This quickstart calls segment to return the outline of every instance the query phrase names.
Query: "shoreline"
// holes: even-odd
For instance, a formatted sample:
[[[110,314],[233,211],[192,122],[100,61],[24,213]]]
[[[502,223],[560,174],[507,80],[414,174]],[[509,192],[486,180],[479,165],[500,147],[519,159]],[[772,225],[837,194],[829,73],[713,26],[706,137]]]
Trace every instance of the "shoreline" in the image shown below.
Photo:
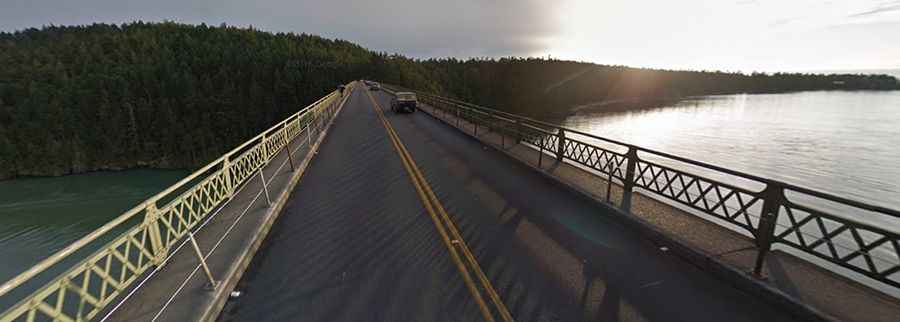
[[[146,166],[138,165],[140,166],[128,167],[119,167],[99,168],[83,171],[73,172],[58,174],[39,174],[17,175],[6,177],[0,175],[0,184],[19,180],[40,179],[46,179],[59,178],[71,176],[96,174],[103,173],[115,173],[139,170],[179,171],[191,171],[192,168],[184,167],[164,167]]]

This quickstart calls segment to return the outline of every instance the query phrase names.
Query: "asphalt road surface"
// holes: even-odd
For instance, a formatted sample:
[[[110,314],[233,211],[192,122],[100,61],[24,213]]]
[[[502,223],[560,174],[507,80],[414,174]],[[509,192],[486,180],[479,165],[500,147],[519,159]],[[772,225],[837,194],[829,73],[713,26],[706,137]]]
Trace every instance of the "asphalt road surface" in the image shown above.
[[[704,273],[616,222],[602,208],[556,184],[527,167],[426,114],[395,114],[389,111],[389,94],[380,91],[371,93],[440,202],[450,216],[493,287],[515,321],[790,321],[794,317]],[[427,211],[365,88],[359,87],[353,93],[291,197],[278,221],[238,286],[243,295],[228,302],[220,321],[484,321],[483,315]]]

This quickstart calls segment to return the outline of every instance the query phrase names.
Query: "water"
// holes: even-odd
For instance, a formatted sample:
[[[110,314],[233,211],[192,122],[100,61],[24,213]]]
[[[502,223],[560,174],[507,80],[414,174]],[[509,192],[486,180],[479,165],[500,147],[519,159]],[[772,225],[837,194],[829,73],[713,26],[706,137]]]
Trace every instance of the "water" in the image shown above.
[[[877,92],[873,91],[815,91],[783,94],[749,94],[708,96],[685,100],[668,106],[621,112],[583,111],[564,120],[565,125],[594,134],[756,175],[775,179],[894,209],[900,208],[900,91]]]
[[[813,91],[781,94],[746,94],[697,97],[661,107],[624,111],[583,110],[562,121],[566,126],[601,136],[759,176],[766,177],[887,208],[900,209],[900,91]],[[900,233],[900,219],[853,210],[816,199],[788,194],[788,199]],[[897,263],[896,251],[885,245],[871,250],[877,261]],[[761,185],[751,188],[725,176],[691,167],[688,171],[759,191]],[[900,298],[898,290],[862,279],[863,282]],[[838,246],[847,245],[846,250],[855,249],[853,240],[842,235],[834,240]],[[802,229],[805,234],[817,238],[822,235],[816,229]],[[790,225],[782,215],[778,225]],[[874,236],[863,236],[870,243]],[[811,256],[797,254],[811,260]]]
[[[0,259],[0,282],[6,281],[107,222],[137,204],[187,175],[187,171],[157,170],[130,170],[118,172],[103,172],[48,178],[28,178],[0,182]]]

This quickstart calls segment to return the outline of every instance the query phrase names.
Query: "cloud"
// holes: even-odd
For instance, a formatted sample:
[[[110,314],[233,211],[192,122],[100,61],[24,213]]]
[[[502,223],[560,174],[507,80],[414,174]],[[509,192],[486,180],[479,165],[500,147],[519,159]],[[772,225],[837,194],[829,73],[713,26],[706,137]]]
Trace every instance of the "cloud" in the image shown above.
[[[769,24],[769,27],[778,27],[786,25],[798,20],[800,19],[798,18],[792,17],[790,18],[780,18]]]
[[[1,0],[3,9],[0,13],[0,30],[10,31],[50,24],[65,25],[98,22],[118,23],[138,20],[151,21],[170,20],[187,23],[227,24],[241,26],[251,25],[266,31],[307,33],[350,40],[372,49],[421,57],[454,56],[466,57],[483,56],[526,55],[541,51],[546,47],[542,41],[556,32],[557,25],[547,13],[553,9],[553,3],[536,0],[456,0],[452,1],[388,0],[377,1],[349,0],[316,1],[312,0],[157,0],[153,1],[137,0]]]
[[[900,1],[894,1],[890,2],[881,4],[875,8],[866,11],[860,12],[853,14],[847,16],[851,18],[867,17],[895,11],[900,11]]]

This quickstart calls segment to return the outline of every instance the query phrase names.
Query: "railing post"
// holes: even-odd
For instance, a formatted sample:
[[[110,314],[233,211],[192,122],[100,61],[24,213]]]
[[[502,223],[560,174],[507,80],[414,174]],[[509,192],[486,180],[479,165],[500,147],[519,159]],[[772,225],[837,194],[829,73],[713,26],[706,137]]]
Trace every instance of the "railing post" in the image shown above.
[[[780,208],[785,199],[784,192],[784,187],[776,183],[768,182],[762,193],[762,197],[764,201],[761,215],[755,236],[758,252],[753,271],[754,276],[762,278],[765,258],[770,251],[774,239],[775,229]]]
[[[517,119],[516,118],[515,123],[516,145],[517,144],[521,143],[522,139],[522,125],[521,120]]]
[[[286,122],[282,132],[284,132],[283,136],[286,142],[284,148],[287,154],[291,170],[291,173],[295,171],[294,161],[292,156],[291,145],[291,140],[288,135],[287,126],[288,123]]]
[[[543,152],[544,148],[544,143],[546,135],[541,135],[539,149],[538,168],[540,169],[542,165]]]
[[[307,145],[310,146],[311,146],[311,126],[312,122],[308,122],[306,127],[307,137]]]
[[[607,162],[607,166],[608,175],[607,180],[606,197],[606,201],[611,204],[611,191],[613,176],[613,172],[612,165],[613,159],[614,158],[610,157]]]
[[[147,226],[149,236],[151,244],[151,250],[154,256],[152,259],[153,265],[160,266],[167,256],[167,250],[163,245],[163,244],[158,222],[159,218],[159,211],[154,202],[150,202],[145,209],[145,217],[144,221]]]
[[[265,132],[263,132],[261,142],[262,146],[262,150],[263,160],[264,160],[263,164],[267,163],[269,159],[268,149],[267,142],[267,137]]]
[[[635,179],[634,177],[637,160],[637,151],[634,147],[630,147],[626,155],[627,160],[627,164],[625,176],[623,184],[623,195],[622,199],[621,210],[627,213],[631,213],[631,203],[632,195]]]
[[[226,155],[223,161],[222,170],[225,177],[225,185],[227,193],[227,198],[232,198],[234,193],[234,188],[232,180],[231,167],[231,163],[229,160],[230,155]]]
[[[565,145],[566,143],[565,132],[563,129],[559,129],[558,132],[558,142],[556,152],[557,161],[562,162],[565,154]]]
[[[506,129],[504,127],[504,123],[501,121],[497,123],[500,124],[498,133],[501,138],[501,147],[504,148],[505,148]]]
[[[320,133],[321,129],[319,113],[319,111],[317,108],[313,108],[313,118],[312,123],[314,124],[316,131],[317,134]]]
[[[495,117],[493,113],[488,113],[487,115],[487,119],[486,123],[487,133],[495,133],[496,131],[494,121]]]
[[[328,109],[327,115],[329,118],[333,117],[334,114],[337,109],[340,105],[342,100],[342,98],[335,98],[333,102],[329,108]]]

